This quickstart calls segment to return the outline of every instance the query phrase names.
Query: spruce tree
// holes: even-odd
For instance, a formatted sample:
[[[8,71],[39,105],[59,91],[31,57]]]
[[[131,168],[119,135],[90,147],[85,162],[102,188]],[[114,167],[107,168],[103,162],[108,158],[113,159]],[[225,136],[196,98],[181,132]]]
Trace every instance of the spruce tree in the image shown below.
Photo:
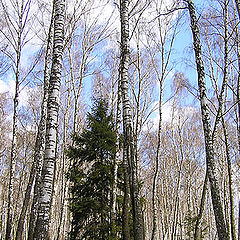
[[[69,171],[68,176],[71,182],[71,189],[70,189],[72,196],[70,200],[70,209],[72,213],[72,229],[70,235],[70,239],[94,239],[96,240],[115,239],[112,233],[113,229],[117,227],[111,225],[115,224],[111,220],[111,194],[114,178],[113,169],[114,171],[114,159],[116,148],[116,135],[113,123],[112,116],[108,114],[108,106],[106,101],[102,98],[94,99],[94,103],[90,113],[87,116],[87,127],[83,130],[81,134],[74,134],[73,139],[74,144],[68,148],[67,154],[71,160],[72,164]]]

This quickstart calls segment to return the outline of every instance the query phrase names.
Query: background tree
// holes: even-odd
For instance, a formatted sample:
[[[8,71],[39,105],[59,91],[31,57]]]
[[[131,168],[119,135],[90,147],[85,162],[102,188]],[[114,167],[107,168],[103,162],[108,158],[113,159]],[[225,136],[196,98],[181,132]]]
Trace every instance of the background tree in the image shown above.
[[[196,16],[194,5],[192,0],[187,0],[188,8],[191,20],[191,24],[195,54],[198,76],[198,83],[200,98],[202,115],[202,119],[205,137],[206,159],[208,175],[209,178],[213,205],[218,233],[219,239],[229,239],[229,237],[226,226],[219,188],[216,172],[216,164],[213,144],[215,132],[211,128],[207,99],[206,91],[205,74],[202,56],[201,44],[200,40],[199,29]],[[216,124],[218,120],[219,122],[218,115],[221,115],[222,102],[219,106],[218,114],[216,118]]]
[[[76,134],[73,137],[74,145],[68,148],[68,155],[72,161],[72,165],[70,168],[68,173],[71,184],[70,190],[72,195],[70,202],[70,207],[73,217],[70,239],[116,239],[116,234],[121,228],[116,231],[116,228],[120,226],[118,221],[118,226],[111,226],[110,216],[112,203],[111,202],[111,193],[114,180],[114,169],[116,145],[116,134],[114,128],[112,117],[109,112],[106,100],[99,98],[94,100],[93,106],[91,112],[87,116],[87,128],[83,130],[80,135]]]
[[[11,68],[15,77],[15,90],[13,102],[13,112],[12,135],[12,143],[10,159],[9,164],[9,179],[8,198],[8,202],[6,222],[6,232],[5,239],[11,238],[12,230],[14,226],[12,219],[14,215],[14,205],[13,201],[14,197],[14,186],[16,178],[17,166],[17,152],[16,148],[18,139],[17,138],[18,131],[19,97],[21,90],[22,85],[26,84],[28,76],[36,65],[37,61],[33,61],[30,65],[30,67],[23,70],[22,56],[24,48],[29,41],[29,30],[31,26],[29,19],[30,15],[31,4],[31,0],[25,1],[7,2],[3,0],[0,3],[2,15],[6,22],[3,25],[0,32],[2,45],[3,47],[1,51],[9,60]]]

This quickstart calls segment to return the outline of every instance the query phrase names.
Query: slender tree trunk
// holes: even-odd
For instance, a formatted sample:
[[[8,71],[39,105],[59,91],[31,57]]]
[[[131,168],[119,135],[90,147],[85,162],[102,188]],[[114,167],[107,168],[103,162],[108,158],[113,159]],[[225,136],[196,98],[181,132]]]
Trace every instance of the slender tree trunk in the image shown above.
[[[31,207],[29,223],[28,234],[28,240],[33,240],[34,236],[34,230],[36,226],[37,215],[39,203],[40,192],[40,188],[41,174],[43,162],[43,156],[45,145],[46,126],[47,108],[48,91],[50,74],[49,67],[51,59],[52,46],[53,30],[53,13],[54,9],[52,9],[52,13],[51,22],[49,29],[47,45],[46,50],[45,60],[44,79],[44,83],[43,96],[41,108],[41,117],[38,129],[38,133],[36,141],[35,150],[34,161],[35,167],[35,171],[34,178],[35,176],[34,192],[33,201]]]
[[[219,240],[225,240],[230,239],[226,226],[222,204],[220,194],[217,178],[215,157],[211,129],[209,112],[207,103],[206,88],[205,77],[205,73],[202,58],[201,41],[200,43],[199,29],[196,15],[194,5],[192,0],[186,0],[191,20],[191,25],[193,37],[193,41],[196,61],[198,76],[198,84],[200,96],[201,109],[202,113],[202,118],[205,140],[206,155],[207,169],[207,173],[209,178],[211,193],[212,201],[214,212],[217,229],[218,236]]]
[[[48,94],[49,76],[50,75],[49,70],[50,57],[52,37],[52,26],[53,18],[52,16],[51,24],[49,30],[48,39],[46,48],[45,65],[44,74],[44,78],[43,95],[41,107],[41,116],[38,128],[38,131],[35,144],[35,149],[33,161],[31,168],[29,179],[25,194],[23,205],[20,216],[18,222],[17,230],[15,239],[18,240],[22,239],[23,227],[27,210],[29,206],[30,197],[32,186],[35,179],[35,188],[39,182],[36,177],[36,172],[38,168],[40,173],[41,170],[43,154],[43,153],[45,142],[46,119],[47,99]],[[34,222],[30,222],[29,229],[30,232],[33,232],[34,226]],[[27,239],[31,239],[33,238],[29,238]]]
[[[180,140],[180,144],[181,160],[177,157],[178,173],[176,188],[175,195],[174,193],[175,197],[176,195],[175,200],[173,212],[173,220],[171,238],[173,240],[175,240],[177,235],[179,209],[180,196],[179,196],[181,180],[182,172],[183,158],[184,160],[183,152],[182,139],[180,127],[178,126]],[[174,144],[176,153],[177,155],[177,149],[175,144]],[[173,119],[175,118],[172,118],[172,125],[173,123]],[[174,135],[173,136],[174,138]]]
[[[237,85],[237,111],[236,115],[238,120],[237,125],[237,132],[238,142],[238,146],[239,158],[240,156],[240,72],[239,70]],[[240,71],[240,44],[239,39],[238,28],[235,28],[235,30],[237,38],[236,45],[237,43],[237,49],[238,63],[238,67]],[[240,196],[238,196],[238,206],[239,210],[238,215],[238,240],[240,240]],[[239,19],[240,21],[240,4],[239,0],[235,0],[236,5],[238,13]]]
[[[69,193],[69,188],[68,190],[69,182],[65,177],[68,168],[68,164],[66,164],[66,158],[64,150],[62,153],[61,163],[62,161],[61,178],[61,202],[60,215],[59,220],[60,218],[58,225],[57,236],[56,240],[59,240],[61,236],[61,229],[63,224],[63,232],[64,230],[64,210],[67,204],[66,202],[67,200],[67,196]],[[67,100],[67,109],[64,114],[63,127],[63,139],[62,148],[63,150],[66,149],[67,143],[67,131],[69,124],[69,114],[68,110],[71,104],[71,88],[69,85],[68,88],[67,93],[68,91]]]
[[[159,89],[160,94],[159,95],[159,119],[158,134],[157,147],[155,163],[155,170],[153,182],[152,196],[153,212],[153,222],[152,235],[151,239],[153,240],[157,240],[158,238],[158,234],[157,215],[157,200],[156,202],[157,196],[157,184],[159,172],[159,162],[160,158],[161,142],[162,124],[162,90],[163,78],[161,78]]]
[[[122,216],[123,214],[122,221],[122,228],[123,240],[129,240],[131,239],[130,234],[130,230],[129,223],[130,225],[129,218],[129,201],[130,203],[129,194],[130,194],[129,183],[128,165],[127,158],[126,159],[126,154],[124,151],[123,158],[123,162],[124,180],[124,196],[123,207],[123,211]]]
[[[200,227],[202,216],[204,211],[204,207],[207,193],[207,186],[208,180],[207,173],[206,171],[205,177],[202,193],[201,201],[200,203],[199,212],[197,216],[195,227],[194,234],[194,240],[201,240],[201,234]]]
[[[117,221],[117,193],[118,189],[117,184],[117,177],[118,169],[120,162],[120,134],[121,114],[121,96],[120,81],[118,81],[117,103],[116,123],[116,150],[114,166],[114,171],[113,169],[114,176],[114,180],[112,190],[112,204],[111,219],[112,225],[115,229],[115,225]],[[114,229],[112,232],[112,233],[114,237],[116,236],[115,231]],[[113,110],[113,105],[112,108]]]
[[[17,128],[17,110],[19,98],[19,71],[16,77],[15,92],[14,103],[13,124],[11,150],[10,160],[9,169],[9,176],[8,195],[7,214],[6,232],[5,236],[5,240],[7,240],[11,239],[11,234],[13,223],[12,219],[13,213],[13,192],[14,194],[13,188],[15,172],[15,168],[16,164],[15,162],[16,156],[16,144],[17,138],[16,140]]]
[[[176,239],[178,223],[179,207],[179,191],[181,179],[181,170],[179,170],[178,174],[177,183],[177,187],[176,196],[174,204],[173,215],[172,231],[171,234],[171,240],[175,240]]]
[[[41,181],[40,196],[39,203],[38,214],[35,232],[36,240],[50,239],[48,230],[49,228],[51,200],[53,187],[54,175],[54,170],[56,159],[57,132],[58,124],[59,93],[60,89],[61,75],[62,60],[63,50],[64,28],[65,10],[65,0],[54,0],[54,26],[53,49],[52,66],[50,79],[49,82],[49,88],[47,109],[46,138],[45,153],[42,171]]]
[[[223,130],[225,142],[226,156],[227,160],[228,172],[228,186],[229,190],[230,210],[230,220],[231,234],[232,240],[237,240],[236,236],[236,232],[234,208],[234,199],[232,187],[232,170],[230,152],[230,148],[229,144],[228,135],[225,122],[223,115],[223,111],[221,111],[221,116]],[[229,65],[228,52],[229,52],[228,47],[228,41],[229,37],[228,30],[228,1],[226,0],[224,2],[224,31],[225,29],[224,39],[224,80],[223,80],[225,83],[223,87],[226,88],[226,85],[228,77],[228,69]]]
[[[11,238],[11,234],[13,223],[13,195],[14,193],[13,188],[15,172],[16,162],[16,155],[17,129],[18,107],[19,101],[20,71],[20,64],[22,45],[22,30],[23,32],[22,20],[24,9],[23,10],[24,5],[22,0],[21,5],[20,12],[18,21],[18,37],[17,41],[16,58],[15,80],[15,93],[13,107],[13,122],[11,150],[10,160],[9,167],[9,178],[8,195],[7,216],[6,229],[5,240],[10,240],[13,236]]]
[[[130,102],[128,94],[128,79],[129,57],[129,19],[128,10],[129,0],[121,0],[120,3],[121,32],[121,63],[120,67],[121,81],[122,99],[123,107],[123,122],[125,147],[125,151],[128,163],[128,166],[130,174],[130,190],[132,206],[133,216],[134,240],[142,240],[145,238],[144,233],[144,228],[142,212],[141,207],[139,190],[138,177],[137,165],[136,152],[136,146],[134,146],[134,142],[132,125],[131,121],[132,121],[131,115]]]
[[[5,240],[10,239],[13,222],[12,223],[13,207],[13,187],[15,172],[15,168],[16,162],[15,164],[16,152],[16,143],[17,123],[17,111],[19,92],[19,81],[17,77],[16,79],[15,92],[14,102],[14,106],[13,125],[12,144],[11,148],[11,152],[9,168],[9,176],[8,195],[7,214],[7,218],[6,231]]]
[[[158,108],[159,114],[158,133],[157,146],[155,162],[155,168],[154,175],[152,192],[153,218],[152,234],[151,239],[154,240],[158,239],[158,230],[159,232],[157,221],[158,216],[157,215],[157,193],[157,183],[159,175],[159,169],[160,155],[161,145],[162,123],[162,109],[163,87],[163,83],[167,73],[167,66],[169,65],[169,61],[173,47],[174,40],[176,35],[177,26],[179,21],[177,21],[177,23],[174,28],[172,37],[170,40],[170,44],[167,53],[165,48],[166,42],[167,37],[166,39],[167,34],[166,33],[164,34],[162,30],[163,25],[162,27],[161,21],[159,16],[158,21],[158,27],[160,38],[160,49],[159,51],[161,55],[161,65],[160,74],[154,60],[154,56],[150,53],[151,55],[153,66],[157,74],[157,77],[159,81],[159,110]]]

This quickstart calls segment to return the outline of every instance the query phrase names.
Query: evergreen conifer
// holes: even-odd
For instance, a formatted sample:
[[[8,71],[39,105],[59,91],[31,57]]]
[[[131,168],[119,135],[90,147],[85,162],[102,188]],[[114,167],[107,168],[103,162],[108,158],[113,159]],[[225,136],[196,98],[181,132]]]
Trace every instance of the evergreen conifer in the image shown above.
[[[113,170],[115,162],[114,160],[116,148],[116,135],[114,128],[112,116],[108,114],[108,106],[106,101],[102,98],[94,99],[94,103],[90,113],[87,116],[87,128],[83,130],[80,135],[74,133],[73,140],[74,144],[68,148],[67,153],[72,163],[68,174],[71,184],[70,190],[72,195],[70,201],[70,209],[72,213],[72,229],[70,235],[70,240],[83,239],[100,240],[112,239],[116,239],[111,232],[118,227],[112,226],[115,222],[111,221],[111,194],[114,178]]]

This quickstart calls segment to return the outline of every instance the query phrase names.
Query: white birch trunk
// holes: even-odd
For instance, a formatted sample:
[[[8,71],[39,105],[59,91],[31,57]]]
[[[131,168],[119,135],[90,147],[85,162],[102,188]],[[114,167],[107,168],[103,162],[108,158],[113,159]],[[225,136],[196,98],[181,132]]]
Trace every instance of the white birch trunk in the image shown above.
[[[162,93],[163,87],[162,89],[163,83],[163,81],[160,81],[159,92],[160,90],[159,103],[159,118],[158,129],[157,148],[155,162],[155,167],[153,183],[152,194],[153,213],[153,221],[152,234],[151,239],[153,240],[157,240],[158,238],[158,233],[157,214],[157,205],[158,207],[157,200],[157,183],[159,175],[159,163],[160,159],[161,143],[162,124]]]
[[[193,37],[193,41],[195,53],[196,62],[198,75],[198,83],[200,98],[203,125],[205,140],[206,155],[207,171],[209,179],[211,192],[212,201],[219,240],[225,240],[229,239],[229,235],[227,231],[224,215],[220,194],[217,178],[216,167],[216,163],[214,153],[213,142],[213,138],[211,129],[209,112],[208,108],[206,92],[205,73],[202,58],[201,41],[200,43],[199,29],[196,16],[195,11],[194,5],[192,0],[186,0],[191,20],[191,25]]]
[[[35,179],[33,202],[31,206],[28,234],[28,240],[33,240],[33,234],[35,226],[36,220],[37,205],[39,196],[39,192],[40,176],[42,168],[43,157],[43,153],[45,146],[46,121],[47,111],[47,106],[48,90],[50,73],[49,68],[50,60],[51,58],[52,40],[53,11],[52,13],[52,18],[49,30],[46,49],[45,61],[44,78],[43,95],[41,107],[41,116],[38,128],[38,131],[36,139],[34,153],[34,157],[31,169],[28,185],[26,191],[23,205],[21,213],[18,224],[18,227],[16,235],[16,240],[21,239],[22,237],[23,226],[26,213],[28,206],[29,208],[30,195],[33,183]]]
[[[8,194],[7,213],[7,218],[6,229],[5,240],[7,240],[11,239],[11,234],[13,222],[12,216],[13,218],[13,194],[14,190],[13,188],[15,172],[16,160],[16,144],[17,138],[16,140],[17,128],[17,119],[18,115],[17,112],[19,97],[19,74],[17,74],[16,77],[15,92],[13,114],[13,125],[12,136],[11,151],[9,167],[9,177]]]
[[[117,189],[118,191],[117,184],[117,176],[118,168],[120,160],[120,133],[121,115],[121,92],[120,85],[118,85],[118,91],[117,104],[116,123],[116,150],[114,166],[114,178],[112,194],[112,207],[113,205],[112,213],[112,217],[114,222],[116,221],[117,207]]]
[[[223,115],[223,111],[221,111],[221,116],[222,123],[225,142],[225,147],[226,155],[228,170],[228,185],[229,191],[230,211],[230,218],[231,236],[232,240],[237,240],[236,236],[235,223],[234,204],[234,200],[232,184],[232,170],[230,152],[229,138],[228,137],[227,128],[225,124],[225,120]],[[229,37],[228,30],[228,1],[226,0],[224,2],[224,32],[225,30],[224,37],[224,83],[223,87],[226,88],[227,82],[229,76],[228,72],[229,64],[229,59],[228,55],[229,51],[228,46]]]
[[[5,240],[7,240],[11,239],[11,234],[13,223],[13,218],[12,220],[13,214],[13,188],[15,172],[16,162],[16,156],[17,126],[18,110],[17,110],[19,102],[19,93],[20,79],[19,81],[20,75],[20,64],[22,45],[22,33],[23,29],[22,24],[22,19],[24,10],[23,7],[23,0],[21,3],[19,18],[18,21],[18,32],[17,30],[18,37],[17,41],[16,58],[15,80],[15,94],[14,98],[13,115],[13,123],[12,136],[11,151],[9,167],[9,180],[8,195],[7,216],[7,218]]]
[[[134,240],[142,240],[145,238],[144,233],[144,229],[142,212],[141,208],[138,181],[137,159],[136,156],[136,146],[134,146],[133,129],[132,130],[130,102],[128,92],[128,82],[129,54],[129,19],[128,10],[129,0],[121,0],[120,3],[121,32],[121,63],[120,67],[121,81],[122,99],[123,109],[123,117],[124,139],[125,143],[124,145],[126,156],[128,162],[128,166],[130,178],[130,190],[132,206],[133,216]]]
[[[40,194],[38,214],[35,233],[35,238],[40,240],[45,239],[50,239],[48,230],[49,228],[50,212],[52,192],[53,184],[54,170],[56,158],[57,140],[58,118],[59,96],[61,77],[62,60],[63,50],[64,29],[65,9],[65,0],[54,0],[54,28],[53,49],[53,53],[51,74],[49,84],[48,102],[47,109],[46,137],[45,153],[42,172]]]

